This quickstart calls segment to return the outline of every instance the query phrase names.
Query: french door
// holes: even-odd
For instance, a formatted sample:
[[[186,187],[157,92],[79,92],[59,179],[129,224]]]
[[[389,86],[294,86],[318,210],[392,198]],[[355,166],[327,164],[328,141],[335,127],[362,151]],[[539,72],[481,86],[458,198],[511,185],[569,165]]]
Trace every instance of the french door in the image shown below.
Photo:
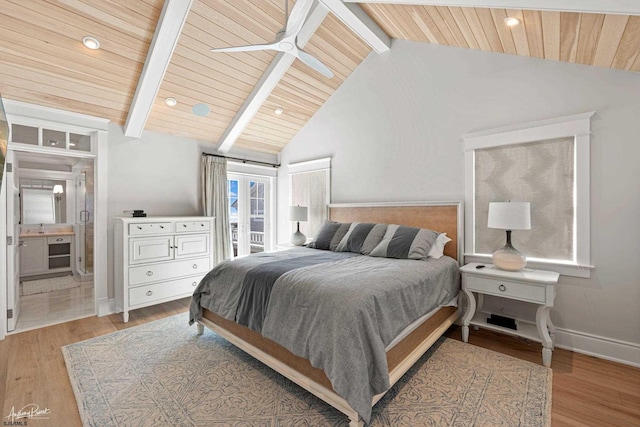
[[[271,249],[272,228],[271,219],[271,212],[272,202],[270,178],[258,176],[228,173],[229,215],[234,256],[242,256]]]

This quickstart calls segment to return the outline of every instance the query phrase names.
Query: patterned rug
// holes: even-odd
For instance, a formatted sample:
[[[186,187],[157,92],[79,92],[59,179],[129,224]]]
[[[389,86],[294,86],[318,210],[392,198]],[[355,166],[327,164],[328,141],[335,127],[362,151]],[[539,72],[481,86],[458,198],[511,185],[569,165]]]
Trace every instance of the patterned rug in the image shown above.
[[[67,346],[62,349],[82,420],[86,426],[348,426],[347,417],[249,356],[206,328],[203,336],[197,336],[195,326],[189,327],[185,313]],[[552,371],[547,368],[447,338],[441,338],[374,408],[371,426],[550,426]]]
[[[20,285],[21,289],[21,295],[24,296],[55,291],[58,290],[69,289],[81,286],[81,283],[75,280],[73,275],[65,275],[63,276],[46,278],[26,281],[22,281]]]

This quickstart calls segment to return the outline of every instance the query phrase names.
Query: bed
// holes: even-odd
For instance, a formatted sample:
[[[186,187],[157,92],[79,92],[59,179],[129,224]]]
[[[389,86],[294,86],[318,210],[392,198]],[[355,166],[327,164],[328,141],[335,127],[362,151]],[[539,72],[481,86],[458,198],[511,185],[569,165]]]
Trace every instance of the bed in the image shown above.
[[[446,233],[451,240],[444,248],[444,258],[425,261],[368,256],[357,253],[300,248],[272,253],[257,254],[222,264],[213,269],[196,289],[192,301],[190,319],[198,322],[198,332],[202,333],[205,326],[348,416],[351,426],[360,426],[369,421],[372,407],[450,326],[458,316],[455,299],[459,290],[458,260],[460,255],[459,241],[462,224],[460,203],[366,204],[329,205],[329,218],[339,223],[398,224]],[[257,289],[252,294],[247,291],[253,286]],[[425,290],[433,286],[436,292]]]

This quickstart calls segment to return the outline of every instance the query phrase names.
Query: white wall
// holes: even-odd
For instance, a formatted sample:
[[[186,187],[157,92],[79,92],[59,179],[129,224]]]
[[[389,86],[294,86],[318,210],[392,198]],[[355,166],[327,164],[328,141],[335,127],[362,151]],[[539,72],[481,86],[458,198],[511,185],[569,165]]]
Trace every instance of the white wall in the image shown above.
[[[637,166],[640,150],[640,74],[522,57],[396,40],[390,52],[380,55],[371,54],[343,84],[282,152],[278,186],[278,206],[280,213],[287,210],[289,185],[286,164],[332,156],[332,202],[443,200],[464,200],[463,147],[460,136],[465,133],[596,110],[592,119],[591,160],[591,232],[592,262],[596,267],[589,280],[561,276],[552,320],[560,329],[557,338],[560,346],[640,365],[640,170]],[[287,241],[290,226],[286,218],[279,217],[279,241]]]
[[[145,131],[140,139],[125,137],[121,126],[110,124],[109,129],[108,152],[109,167],[108,182],[108,223],[109,283],[108,292],[109,298],[114,298],[113,279],[113,218],[123,215],[123,211],[142,209],[150,216],[179,216],[202,215],[200,177],[201,152],[215,153],[214,144],[155,132]],[[276,156],[252,154],[236,150],[228,154],[232,156],[275,163]]]

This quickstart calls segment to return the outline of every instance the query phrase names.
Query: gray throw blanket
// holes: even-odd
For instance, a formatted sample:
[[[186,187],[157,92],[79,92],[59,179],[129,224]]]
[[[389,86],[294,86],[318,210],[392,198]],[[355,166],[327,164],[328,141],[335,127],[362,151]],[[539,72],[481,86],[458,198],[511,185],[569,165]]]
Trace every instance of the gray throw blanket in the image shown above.
[[[458,294],[460,281],[457,262],[447,257],[425,261],[377,258],[348,253],[341,253],[303,248],[286,251],[258,254],[218,264],[202,281],[195,290],[190,306],[190,324],[201,318],[203,307],[225,318],[247,326],[283,346],[296,355],[309,359],[312,365],[323,370],[331,382],[334,390],[368,423],[371,415],[371,405],[373,396],[389,389],[389,381],[385,347],[410,323]]]

